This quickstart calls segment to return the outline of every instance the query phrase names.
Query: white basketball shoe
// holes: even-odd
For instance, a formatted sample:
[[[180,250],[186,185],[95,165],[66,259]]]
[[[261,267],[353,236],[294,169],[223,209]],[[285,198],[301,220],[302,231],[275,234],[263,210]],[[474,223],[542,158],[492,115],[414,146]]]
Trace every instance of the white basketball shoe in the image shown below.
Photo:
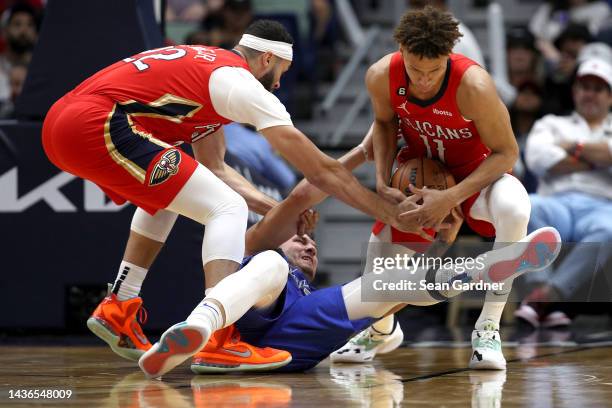
[[[499,332],[499,326],[494,322],[490,321],[486,321],[481,325],[482,329],[474,329],[471,337],[472,349],[472,353],[469,364],[470,369],[481,369],[502,370],[506,370],[506,361],[502,351],[502,347],[501,338]]]
[[[331,354],[330,357],[332,363],[363,363],[371,361],[378,354],[384,354],[392,351],[398,348],[401,344],[404,337],[400,325],[396,324],[394,330],[389,334],[380,333],[370,327],[357,334],[352,338],[342,347]]]
[[[551,227],[544,227],[533,232],[517,243],[487,253],[488,257],[487,262],[489,266],[484,272],[481,277],[484,281],[495,282],[509,281],[525,273],[541,270],[549,266],[557,257],[561,249],[561,238],[557,230]],[[469,367],[474,369],[506,370],[506,361],[503,355],[498,323],[487,320],[474,329],[471,336],[472,350]]]

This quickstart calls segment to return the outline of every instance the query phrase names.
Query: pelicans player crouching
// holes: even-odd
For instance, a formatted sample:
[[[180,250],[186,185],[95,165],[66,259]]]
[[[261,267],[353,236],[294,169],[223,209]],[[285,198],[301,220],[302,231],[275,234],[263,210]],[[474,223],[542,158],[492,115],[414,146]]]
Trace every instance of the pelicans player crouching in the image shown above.
[[[365,79],[375,114],[373,133],[378,193],[392,202],[403,200],[404,194],[388,186],[397,148],[398,130],[407,144],[397,157],[399,161],[422,156],[442,161],[458,183],[445,191],[410,189],[423,195],[423,205],[410,214],[424,228],[437,228],[454,207],[461,206],[467,224],[480,235],[488,237],[495,236],[495,243],[518,242],[526,236],[530,212],[530,203],[527,192],[519,181],[506,172],[513,167],[518,155],[518,148],[510,123],[507,109],[497,95],[494,83],[488,73],[471,59],[450,52],[460,36],[457,21],[448,13],[428,6],[422,10],[406,12],[395,30],[394,36],[400,51],[385,56],[369,68]],[[501,291],[488,291],[483,309],[472,334],[472,355],[470,368],[505,369],[506,362],[502,352],[499,330],[500,318],[512,284],[510,279]],[[415,254],[409,246],[398,244],[422,241],[420,236],[403,233],[378,220],[372,231],[368,259],[400,253]],[[372,336],[392,329],[391,316],[378,323],[382,329],[371,330]],[[335,355],[339,361],[352,358],[350,342],[344,349],[344,356]],[[436,302],[441,295],[432,294],[430,302]]]

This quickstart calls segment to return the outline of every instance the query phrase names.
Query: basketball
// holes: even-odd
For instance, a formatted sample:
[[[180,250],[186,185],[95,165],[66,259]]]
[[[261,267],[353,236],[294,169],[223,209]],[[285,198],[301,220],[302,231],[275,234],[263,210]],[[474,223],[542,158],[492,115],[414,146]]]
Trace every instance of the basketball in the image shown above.
[[[426,187],[431,189],[444,190],[455,185],[455,181],[452,175],[441,162],[422,157],[409,160],[399,165],[393,174],[391,181],[391,186],[398,189],[408,196],[412,195],[408,187],[411,184],[418,188]]]

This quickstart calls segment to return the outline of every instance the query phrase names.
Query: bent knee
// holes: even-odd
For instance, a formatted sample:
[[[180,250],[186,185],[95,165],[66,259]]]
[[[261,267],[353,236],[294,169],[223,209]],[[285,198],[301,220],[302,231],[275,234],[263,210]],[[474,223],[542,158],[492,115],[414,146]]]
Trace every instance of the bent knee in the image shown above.
[[[220,199],[218,205],[213,208],[209,216],[211,217],[226,216],[230,216],[245,219],[248,217],[248,206],[244,198],[236,192],[228,187],[228,191],[226,191]]]
[[[528,203],[526,204],[513,206],[511,205],[507,205],[501,206],[495,210],[495,219],[500,223],[519,225],[525,225],[525,226],[529,223],[531,208]]]
[[[263,266],[262,271],[262,276],[256,279],[264,279],[271,288],[282,288],[286,284],[289,268],[287,261],[277,252],[272,250],[267,250],[256,255],[252,261],[256,258],[257,262],[261,262]]]

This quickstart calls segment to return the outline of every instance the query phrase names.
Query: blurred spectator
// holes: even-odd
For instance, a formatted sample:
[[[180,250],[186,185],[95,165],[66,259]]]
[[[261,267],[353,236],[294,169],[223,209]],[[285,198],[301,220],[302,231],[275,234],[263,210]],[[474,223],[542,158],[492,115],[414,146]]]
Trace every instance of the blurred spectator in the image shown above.
[[[516,95],[508,108],[510,114],[512,127],[520,149],[520,157],[513,168],[513,175],[523,183],[528,192],[534,192],[536,181],[533,175],[527,170],[524,160],[524,148],[527,136],[534,123],[541,115],[543,103],[542,75],[541,70],[540,56],[535,47],[535,39],[526,27],[517,26],[508,30],[506,41],[508,76],[509,83],[516,89]]]
[[[219,27],[220,31],[221,43],[221,48],[231,48],[237,45],[243,33],[253,19],[253,12],[251,2],[250,0],[225,0],[225,3],[219,12],[221,23]]]
[[[541,115],[543,103],[543,95],[542,88],[535,82],[527,80],[516,86],[517,93],[513,104],[509,109],[512,127],[513,131],[518,143],[520,152],[520,156],[513,168],[513,175],[519,179],[523,184],[528,192],[534,192],[537,186],[537,180],[531,171],[530,172],[525,163],[525,148],[527,137],[535,122]]]
[[[279,156],[275,154],[269,142],[259,133],[248,128],[241,124],[233,123],[223,127],[225,136],[227,150],[245,162],[251,168],[255,170],[268,180],[276,185],[286,194],[296,183],[296,176],[289,166]]]
[[[517,86],[517,96],[513,105],[510,110],[513,128],[518,139],[522,140],[526,138],[536,120],[541,115],[542,101],[542,89],[537,83],[530,81],[526,81]]]
[[[188,35],[185,41],[188,43],[198,43],[228,49],[233,48],[239,41],[244,31],[253,19],[252,9],[250,0],[225,0],[221,7],[217,10],[207,15],[201,22],[201,29]]]
[[[524,26],[518,26],[509,29],[507,34],[506,41],[508,72],[508,79],[511,85],[518,87],[525,83],[529,82],[537,84],[541,84],[543,74],[541,73],[540,60],[540,56],[535,46],[535,38]]]
[[[178,21],[187,22],[199,22],[209,14],[214,13],[220,9],[223,6],[224,0],[167,0],[165,17],[168,22]]]
[[[610,6],[604,1],[572,0],[552,0],[540,6],[532,18],[529,24],[530,29],[537,39],[536,45],[544,57],[546,61],[553,65],[559,64],[563,58],[562,51],[559,46],[555,43],[570,25],[582,25],[592,38],[598,33],[599,29],[603,26],[610,15]]]
[[[564,114],[571,112],[573,108],[572,85],[578,56],[582,48],[593,39],[587,28],[582,25],[571,24],[567,26],[555,42],[555,46],[559,50],[558,59],[554,60],[547,60],[547,73],[545,83],[545,91],[546,105],[544,109],[547,113]]]
[[[293,0],[289,1],[283,0],[252,0],[255,13],[264,15],[279,14],[290,14],[296,16],[298,33],[302,41],[306,41],[312,39],[316,41],[322,39],[326,31],[332,15],[332,8],[329,0]]]
[[[485,61],[480,47],[475,37],[469,28],[460,21],[459,22],[459,30],[462,36],[454,47],[453,52],[464,55],[473,60],[483,67],[485,67]],[[445,0],[406,0],[410,8],[422,8],[428,5],[449,11]]]
[[[574,294],[594,278],[595,269],[606,263],[610,257],[609,248],[587,243],[611,243],[612,238],[612,115],[609,110],[612,105],[612,66],[608,60],[588,59],[579,66],[573,88],[576,110],[569,116],[547,115],[536,123],[528,138],[525,158],[531,170],[540,177],[538,193],[530,196],[532,208],[529,231],[548,225],[558,228],[564,243],[575,242],[579,244],[568,253],[552,272],[528,274],[526,281],[531,284],[540,283],[544,284],[531,291],[515,314],[535,326],[542,325],[550,327],[569,324],[569,318],[548,303],[571,299]]]
[[[3,103],[9,100],[11,96],[10,92],[9,75],[11,71],[11,67],[16,64],[25,65],[29,64],[32,54],[33,48],[37,40],[38,34],[38,15],[35,9],[24,3],[18,3],[4,12],[2,16],[2,29],[4,38],[6,42],[6,47],[4,51],[0,56],[0,102]]]
[[[300,118],[312,118],[314,103],[318,96],[318,84],[320,79],[333,81],[342,67],[343,55],[337,52],[337,26],[334,13],[333,0],[252,0],[254,14],[259,17],[280,21],[294,38],[294,58],[291,69],[284,77],[284,85],[274,93],[285,105],[293,117]]]
[[[600,59],[606,61],[612,61],[612,50],[611,46],[605,43],[599,42],[594,42],[586,45],[581,49],[578,55],[578,64],[588,59]]]
[[[22,90],[27,74],[27,64],[17,62],[10,68],[9,77],[10,98],[0,108],[0,118],[5,119],[14,118],[15,116],[14,108],[17,97],[21,94]]]
[[[314,22],[314,27],[312,27],[312,37],[318,42],[322,41],[325,36],[328,29],[333,16],[333,9],[331,4],[329,0],[311,0],[311,12]]]
[[[588,28],[592,35],[596,35],[610,14],[610,6],[604,1],[574,0],[552,0],[546,2],[540,6],[530,20],[529,27],[531,31],[539,41],[545,41],[551,43],[555,40],[570,22],[584,25]]]

